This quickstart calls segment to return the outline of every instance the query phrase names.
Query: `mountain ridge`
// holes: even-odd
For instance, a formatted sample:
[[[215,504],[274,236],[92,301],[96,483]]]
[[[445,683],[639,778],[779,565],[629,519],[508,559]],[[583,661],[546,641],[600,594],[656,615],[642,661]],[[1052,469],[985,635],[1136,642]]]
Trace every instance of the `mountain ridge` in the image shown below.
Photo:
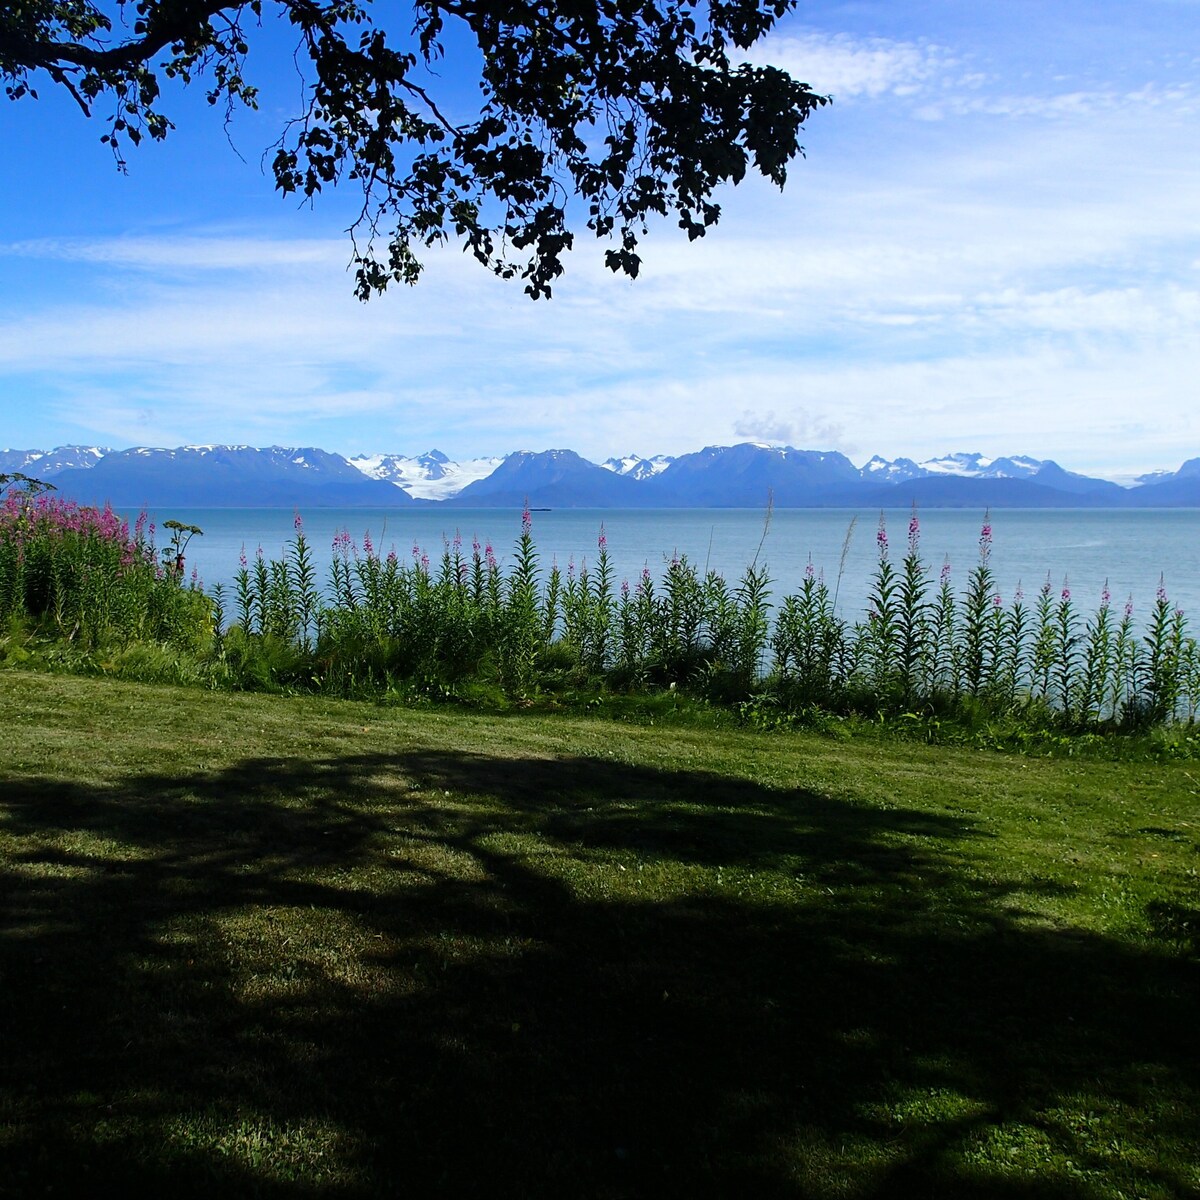
[[[169,448],[133,447],[122,450],[74,445],[45,450],[0,450],[0,470],[43,478],[77,500],[123,507],[178,505],[205,507],[378,507],[443,504],[455,507],[587,507],[591,508],[762,507],[770,500],[778,507],[905,506],[913,502],[928,507],[1200,507],[1200,458],[1187,459],[1177,470],[1148,473],[1131,488],[1064,469],[1057,462],[1020,455],[993,457],[961,451],[923,460],[870,458],[860,468],[841,453],[742,441],[677,456],[629,454],[597,464],[568,449],[528,451],[456,461],[437,449],[413,456],[391,453],[345,456],[313,447],[202,445]]]

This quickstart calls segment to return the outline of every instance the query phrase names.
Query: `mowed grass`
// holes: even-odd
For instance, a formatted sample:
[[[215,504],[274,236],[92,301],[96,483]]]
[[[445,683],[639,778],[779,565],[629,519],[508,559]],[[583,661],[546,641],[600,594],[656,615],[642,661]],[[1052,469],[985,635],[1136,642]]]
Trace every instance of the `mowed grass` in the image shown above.
[[[351,1196],[1179,1197],[1200,1195],[1200,790],[1191,763],[1156,765],[1029,759],[973,751],[540,716],[490,717],[306,699],[218,694],[10,671],[0,675],[0,1195]]]

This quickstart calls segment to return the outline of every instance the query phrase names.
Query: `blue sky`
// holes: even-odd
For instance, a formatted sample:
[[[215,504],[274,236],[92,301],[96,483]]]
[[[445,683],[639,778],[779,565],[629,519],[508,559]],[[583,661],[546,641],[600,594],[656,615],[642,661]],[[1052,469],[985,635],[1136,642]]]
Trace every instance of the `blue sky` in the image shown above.
[[[609,275],[599,246],[581,236],[552,302],[532,302],[455,250],[429,255],[424,281],[363,306],[353,299],[347,237],[354,196],[326,194],[312,210],[276,196],[261,159],[295,106],[300,86],[273,18],[248,73],[266,86],[262,110],[236,116],[229,135],[198,93],[169,96],[177,129],[165,142],[132,152],[123,178],[90,123],[47,83],[38,102],[0,103],[6,184],[0,191],[0,446],[44,448],[68,442],[117,446],[196,443],[314,444],[345,453],[442,449],[455,458],[567,445],[596,460],[618,453],[677,453],[749,438],[845,452],[859,464],[874,453],[922,458],[952,450],[1034,454],[1086,472],[1122,478],[1200,455],[1200,5],[1193,1],[944,3],[802,4],[750,57],[784,66],[835,101],[812,116],[786,191],[753,181],[723,194],[724,220],[704,241],[688,245],[667,222],[650,231],[638,282]],[[375,4],[378,23],[407,28],[405,5]]]

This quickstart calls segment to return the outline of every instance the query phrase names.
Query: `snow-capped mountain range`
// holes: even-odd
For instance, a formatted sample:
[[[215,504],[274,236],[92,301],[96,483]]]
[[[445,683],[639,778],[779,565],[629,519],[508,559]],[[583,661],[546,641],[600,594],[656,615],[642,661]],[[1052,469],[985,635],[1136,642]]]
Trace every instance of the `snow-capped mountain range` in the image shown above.
[[[436,449],[412,458],[397,454],[356,455],[346,461],[369,478],[386,481],[402,488],[415,498],[439,501],[453,497],[470,484],[491,475],[503,460],[504,456],[453,461]]]
[[[1177,470],[1144,474],[1131,489],[1068,471],[1053,462],[1020,455],[991,458],[975,453],[954,453],[921,461],[873,457],[859,468],[842,454],[748,442],[730,446],[712,446],[678,457],[629,454],[596,464],[569,450],[528,451],[456,461],[436,449],[413,457],[395,452],[346,457],[313,447],[194,446],[116,450],[69,445],[49,450],[0,450],[0,473],[18,472],[52,482],[65,494],[90,503],[109,501],[118,506],[383,506],[438,503],[488,507],[518,505],[573,507],[756,507],[765,504],[769,492],[779,507],[818,507],[852,505],[1002,506],[1200,506],[1200,458],[1187,461]]]
[[[931,476],[952,476],[964,478],[1031,478],[1045,465],[1044,461],[1021,455],[991,459],[977,453],[964,453],[960,452],[918,462],[905,458],[886,460],[877,455],[871,458],[862,469],[863,476],[894,483]]]

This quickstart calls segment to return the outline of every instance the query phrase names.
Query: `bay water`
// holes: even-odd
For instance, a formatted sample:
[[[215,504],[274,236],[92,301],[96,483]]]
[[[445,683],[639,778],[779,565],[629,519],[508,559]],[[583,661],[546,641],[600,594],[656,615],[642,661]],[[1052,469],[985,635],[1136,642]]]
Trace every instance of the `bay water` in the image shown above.
[[[717,570],[732,586],[754,560],[769,571],[773,604],[800,588],[809,559],[837,594],[839,613],[851,620],[862,618],[876,561],[879,510],[791,509],[773,511],[730,509],[644,510],[559,509],[531,514],[543,578],[553,561],[565,572],[569,564],[594,566],[600,529],[604,528],[617,586],[626,578],[633,587],[645,567],[657,581],[673,555],[682,555],[699,568]],[[1200,510],[1004,510],[992,514],[991,564],[1005,604],[1019,584],[1031,601],[1048,576],[1056,599],[1066,584],[1084,613],[1095,610],[1106,582],[1116,609],[1132,596],[1136,616],[1145,618],[1153,604],[1161,575],[1170,600],[1200,624]],[[360,549],[367,534],[380,555],[393,549],[404,560],[427,553],[435,571],[445,542],[460,534],[466,556],[475,540],[491,544],[503,568],[511,564],[522,515],[513,509],[316,509],[300,513],[321,581],[327,581],[334,537],[345,529]],[[160,525],[169,516],[200,526],[204,532],[187,547],[187,569],[196,568],[207,591],[222,583],[232,604],[232,587],[242,551],[252,560],[260,546],[267,559],[282,557],[296,530],[291,509],[196,509],[149,514]],[[978,560],[983,514],[966,510],[934,509],[920,512],[921,552],[935,577],[948,558],[953,582],[960,593]],[[883,513],[892,561],[898,566],[906,547],[910,511],[890,510]]]

